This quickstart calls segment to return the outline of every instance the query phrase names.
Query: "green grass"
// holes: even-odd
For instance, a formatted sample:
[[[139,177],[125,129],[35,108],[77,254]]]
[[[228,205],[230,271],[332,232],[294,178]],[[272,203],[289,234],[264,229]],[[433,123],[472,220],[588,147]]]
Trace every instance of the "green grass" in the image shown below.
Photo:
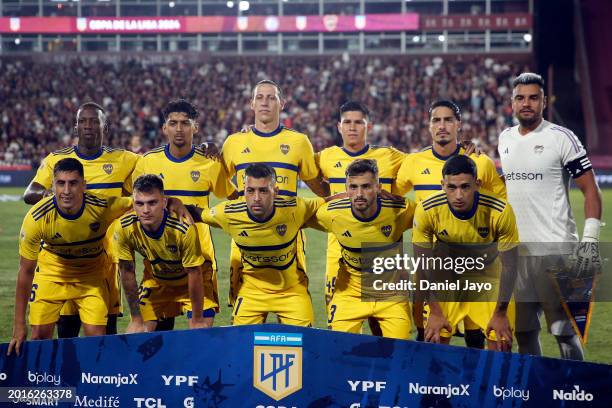
[[[22,219],[29,207],[21,201],[0,203],[0,278],[0,342],[6,342],[11,338],[14,304],[14,294],[18,263],[17,238]],[[307,233],[307,258],[311,292],[315,311],[315,327],[326,327],[326,320],[323,291],[325,264],[325,248],[327,240],[323,233],[308,228]],[[612,322],[609,318],[612,313],[612,303],[597,302],[594,308],[588,343],[586,347],[587,360],[612,364],[612,338],[608,337],[612,331]],[[213,233],[219,269],[219,291],[222,302],[221,313],[217,316],[215,325],[229,325],[230,317],[230,310],[225,301],[228,290],[228,270],[229,238],[221,230],[213,229]],[[581,194],[578,190],[571,190],[571,199],[575,216],[579,223],[579,231],[582,232],[583,210]],[[542,340],[545,356],[559,357],[557,345],[552,336],[543,331]],[[612,217],[609,212],[604,216],[609,226],[602,229],[601,242],[612,243]],[[603,190],[604,209],[612,207],[612,190]],[[8,188],[0,188],[0,195],[20,195],[24,189]],[[181,317],[177,319],[177,328],[186,328],[186,319]],[[123,331],[128,322],[128,318],[121,318],[118,330]],[[463,345],[463,339],[454,338],[452,344]],[[301,195],[308,196],[312,194],[308,191],[300,191]]]

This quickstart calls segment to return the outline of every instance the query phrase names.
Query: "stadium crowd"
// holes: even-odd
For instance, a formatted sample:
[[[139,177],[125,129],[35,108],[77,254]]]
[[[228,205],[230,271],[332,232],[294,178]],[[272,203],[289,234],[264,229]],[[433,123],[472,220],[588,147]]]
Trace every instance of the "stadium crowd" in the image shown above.
[[[200,142],[213,141],[221,145],[227,136],[255,120],[249,106],[251,85],[264,78],[276,80],[283,88],[287,102],[281,119],[284,125],[308,133],[316,151],[341,141],[336,129],[337,108],[348,99],[362,101],[370,108],[374,125],[369,143],[394,146],[406,152],[416,151],[430,144],[427,107],[433,99],[446,98],[456,101],[463,110],[462,138],[472,140],[485,152],[494,158],[498,134],[513,122],[509,96],[511,78],[527,68],[512,62],[502,62],[489,57],[475,57],[444,60],[439,57],[402,58],[380,57],[344,57],[216,58],[199,63],[156,64],[145,58],[133,57],[117,63],[74,60],[61,64],[39,63],[26,58],[0,58],[0,165],[29,164],[35,166],[49,152],[74,143],[72,126],[77,105],[92,100],[101,103],[108,112],[111,126],[109,145],[126,148],[139,153],[164,143],[160,129],[162,108],[171,98],[182,97],[191,101],[200,109]]]

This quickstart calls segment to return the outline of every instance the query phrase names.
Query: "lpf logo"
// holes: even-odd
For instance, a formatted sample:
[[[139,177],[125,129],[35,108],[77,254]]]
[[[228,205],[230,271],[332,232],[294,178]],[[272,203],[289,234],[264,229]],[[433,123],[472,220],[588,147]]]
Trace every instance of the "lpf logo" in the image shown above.
[[[276,333],[254,332],[254,341],[253,386],[277,401],[302,389],[302,333]]]

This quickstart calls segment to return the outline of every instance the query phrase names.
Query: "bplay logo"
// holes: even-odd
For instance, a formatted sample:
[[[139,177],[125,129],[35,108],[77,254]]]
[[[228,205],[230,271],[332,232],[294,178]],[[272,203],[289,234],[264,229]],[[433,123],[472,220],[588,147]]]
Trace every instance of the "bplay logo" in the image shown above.
[[[455,386],[451,384],[444,386],[438,386],[422,385],[419,383],[409,383],[409,393],[413,394],[426,395],[442,395],[449,399],[453,396],[470,396],[469,389],[470,385],[462,384]]]
[[[581,390],[579,385],[574,385],[574,389],[570,391],[562,390],[553,390],[553,400],[572,401],[584,401],[591,402],[594,398],[593,394],[585,392],[584,390]]]
[[[525,401],[529,401],[529,390],[524,390],[512,387],[511,388],[497,387],[495,384],[493,387],[493,393],[495,397],[500,398],[504,400],[508,398],[519,398]]]
[[[28,381],[37,385],[42,383],[43,384],[52,384],[58,386],[61,384],[61,378],[60,374],[56,375],[45,373],[36,373],[38,372],[33,373],[28,370]]]

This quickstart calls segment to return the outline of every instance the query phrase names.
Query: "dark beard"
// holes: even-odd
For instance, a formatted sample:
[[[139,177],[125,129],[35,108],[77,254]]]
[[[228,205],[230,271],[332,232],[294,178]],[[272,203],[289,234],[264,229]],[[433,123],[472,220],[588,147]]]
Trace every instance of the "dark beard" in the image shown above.
[[[542,116],[535,115],[531,118],[522,118],[518,115],[517,118],[521,127],[526,128],[532,128],[535,124],[539,123],[542,118],[540,117]]]
[[[445,146],[449,144],[450,142],[451,144],[451,140],[445,140],[441,141],[438,141],[435,143],[441,146]]]

